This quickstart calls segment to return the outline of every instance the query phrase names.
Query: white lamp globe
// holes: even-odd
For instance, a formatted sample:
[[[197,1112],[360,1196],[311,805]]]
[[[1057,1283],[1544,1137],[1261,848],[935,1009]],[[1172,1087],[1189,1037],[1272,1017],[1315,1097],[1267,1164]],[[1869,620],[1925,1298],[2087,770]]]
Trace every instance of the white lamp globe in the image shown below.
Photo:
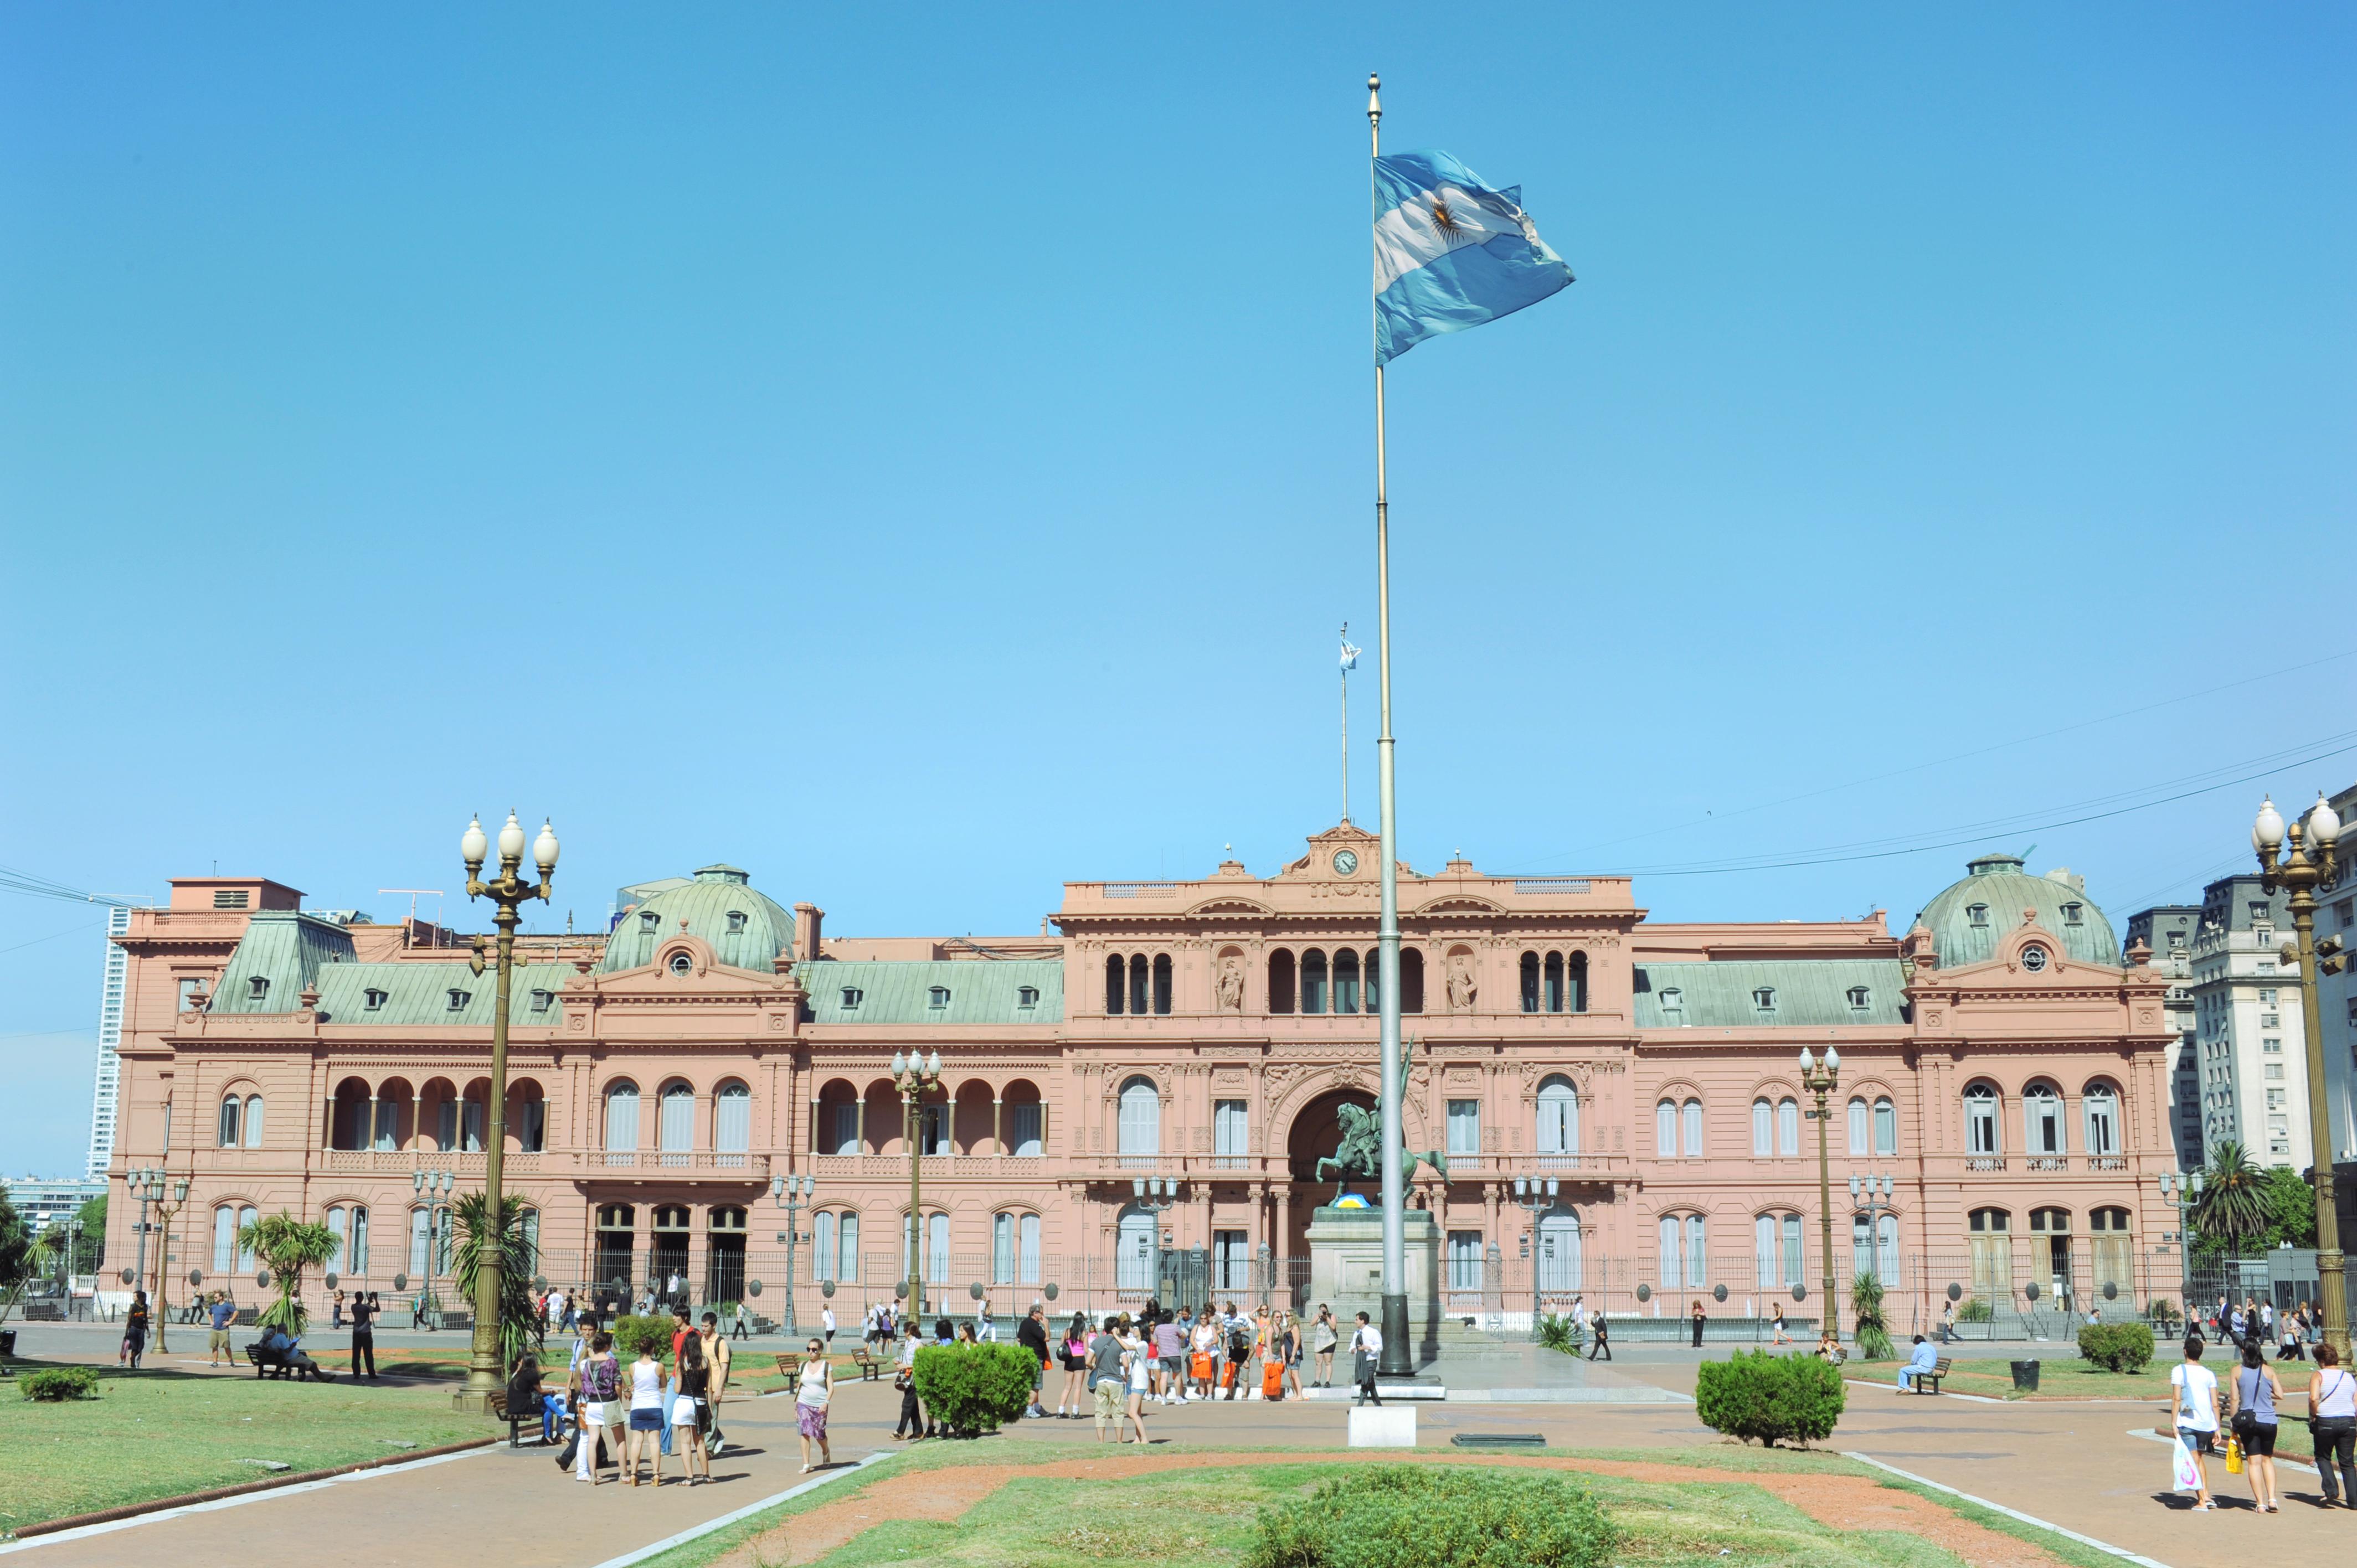
[[[488,840],[482,829],[478,816],[470,820],[469,825],[462,835],[461,845],[462,861],[468,865],[479,865],[485,858],[488,849]]]
[[[2280,846],[2285,833],[2285,822],[2280,813],[2273,805],[2271,797],[2266,797],[2252,827],[2252,843],[2255,850],[2272,851]]]
[[[2319,790],[2318,801],[2309,813],[2309,833],[2313,842],[2320,847],[2330,847],[2336,843],[2341,826],[2341,820]]]
[[[553,871],[559,858],[559,843],[553,831],[553,820],[544,819],[544,828],[533,844],[533,859],[544,875]]]
[[[525,846],[525,834],[513,811],[498,833],[498,848],[503,861],[520,860]]]
[[[1840,1065],[1840,1056],[1836,1047],[1829,1046],[1824,1058],[1826,1067],[1830,1070],[1837,1070]]]
[[[927,1070],[931,1076],[938,1078],[942,1071],[942,1059],[937,1049],[931,1053]]]
[[[903,1073],[907,1067],[907,1058],[903,1051],[897,1050],[891,1063],[892,1073],[897,1077]]]
[[[1813,1070],[1815,1064],[1811,1051],[1804,1046],[1798,1054],[1799,1064],[1803,1073]]]

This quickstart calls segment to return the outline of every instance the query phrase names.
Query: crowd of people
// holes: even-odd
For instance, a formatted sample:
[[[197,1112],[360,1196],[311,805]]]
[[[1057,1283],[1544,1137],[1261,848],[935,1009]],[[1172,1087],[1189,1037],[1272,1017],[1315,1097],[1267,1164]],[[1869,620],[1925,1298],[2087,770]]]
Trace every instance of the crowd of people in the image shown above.
[[[2180,1485],[2196,1492],[2195,1509],[2207,1512],[2218,1507],[2209,1485],[2208,1461],[2225,1436],[2239,1449],[2254,1503],[2263,1513],[2280,1510],[2275,1457],[2282,1406],[2289,1394],[2279,1369],[2284,1360],[2314,1359],[2304,1386],[2322,1507],[2357,1508],[2357,1385],[2330,1342],[2301,1340],[2302,1355],[2280,1348],[2276,1363],[2266,1360],[2265,1329],[2255,1312],[2229,1311],[2222,1302],[2220,1314],[2239,1360],[2223,1380],[2202,1362],[2208,1345],[2198,1328],[2185,1337],[2180,1362],[2170,1373]],[[2247,1332],[2234,1336],[2237,1319]]]
[[[709,1462],[726,1444],[718,1412],[731,1372],[731,1350],[716,1313],[707,1311],[694,1323],[684,1305],[673,1307],[668,1358],[657,1343],[646,1342],[626,1366],[617,1355],[614,1334],[577,1317],[569,1363],[561,1373],[543,1367],[538,1356],[526,1352],[511,1367],[506,1394],[510,1412],[538,1412],[544,1443],[564,1444],[556,1462],[582,1483],[595,1485],[610,1461],[624,1486],[663,1485],[665,1459],[680,1457],[683,1482],[693,1487],[710,1480]],[[817,1442],[821,1464],[829,1462],[823,1415],[834,1380],[821,1344],[813,1339],[796,1396],[803,1413],[804,1471],[812,1471],[811,1444]]]

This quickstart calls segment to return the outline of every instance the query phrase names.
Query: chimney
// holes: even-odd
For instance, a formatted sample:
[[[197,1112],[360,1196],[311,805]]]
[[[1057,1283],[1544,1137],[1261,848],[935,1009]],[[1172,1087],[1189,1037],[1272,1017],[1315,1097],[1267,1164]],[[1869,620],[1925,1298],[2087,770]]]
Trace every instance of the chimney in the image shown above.
[[[800,902],[793,906],[796,921],[792,952],[797,961],[813,961],[819,955],[823,911],[809,902]]]

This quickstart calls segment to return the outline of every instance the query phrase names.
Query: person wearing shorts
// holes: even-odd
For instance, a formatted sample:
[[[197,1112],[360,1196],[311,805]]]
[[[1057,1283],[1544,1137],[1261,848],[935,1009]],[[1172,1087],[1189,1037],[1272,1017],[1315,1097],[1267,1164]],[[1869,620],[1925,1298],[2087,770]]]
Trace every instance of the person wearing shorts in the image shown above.
[[[692,1487],[710,1480],[709,1461],[701,1434],[708,1406],[710,1366],[705,1358],[702,1336],[691,1331],[683,1341],[677,1361],[676,1393],[671,1396],[671,1423],[676,1434],[675,1449],[681,1453],[688,1484]]]
[[[1102,1331],[1090,1349],[1090,1376],[1095,1427],[1101,1442],[1110,1434],[1118,1438],[1122,1415],[1125,1377],[1123,1369],[1124,1348],[1119,1338],[1120,1318],[1109,1316],[1103,1321]]]
[[[2199,1475],[2196,1507],[2205,1511],[2217,1508],[2208,1485],[2206,1456],[2212,1449],[2218,1428],[2221,1396],[2216,1377],[2200,1364],[2206,1344],[2198,1333],[2187,1336],[2182,1346],[2184,1359],[2169,1375],[2176,1407],[2175,1424],[2179,1438],[2191,1455]]]
[[[1167,1405],[1182,1402],[1186,1368],[1186,1338],[1180,1325],[1174,1319],[1167,1317],[1154,1325],[1153,1345],[1159,1402]]]
[[[639,1467],[641,1457],[653,1458],[652,1485],[661,1487],[662,1474],[661,1440],[665,1432],[667,1401],[662,1363],[655,1358],[651,1346],[642,1346],[639,1358],[630,1367],[630,1391],[623,1468],[624,1485],[639,1486]]]
[[[210,1325],[210,1348],[213,1365],[221,1365],[225,1356],[235,1364],[230,1330],[236,1310],[228,1301],[224,1292],[215,1291],[208,1306]]]

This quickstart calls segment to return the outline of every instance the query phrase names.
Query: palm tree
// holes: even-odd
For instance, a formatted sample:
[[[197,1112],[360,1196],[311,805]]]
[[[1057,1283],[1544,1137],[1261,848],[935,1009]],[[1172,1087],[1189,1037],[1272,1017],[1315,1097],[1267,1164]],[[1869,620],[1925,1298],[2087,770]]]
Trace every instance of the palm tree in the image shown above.
[[[526,1349],[538,1354],[544,1340],[532,1280],[536,1260],[525,1227],[526,1207],[509,1198],[503,1202],[500,1251],[500,1341],[504,1366],[511,1368]],[[489,1232],[487,1195],[479,1191],[459,1196],[455,1206],[461,1233],[454,1260],[453,1276],[458,1293],[470,1310],[475,1303],[479,1262]]]
[[[2246,1243],[2266,1232],[2269,1212],[2266,1173],[2256,1165],[2241,1142],[2227,1140],[2217,1144],[2203,1176],[2203,1190],[2193,1209],[2193,1222],[2206,1240],[2222,1243],[2231,1251],[2240,1251]]]
[[[1855,1319],[1855,1338],[1861,1360],[1878,1361],[1892,1359],[1893,1349],[1883,1314],[1885,1291],[1878,1275],[1870,1272],[1858,1272],[1853,1280],[1851,1306]]]
[[[253,1221],[238,1230],[237,1243],[241,1251],[253,1253],[267,1267],[279,1291],[278,1298],[259,1316],[259,1325],[281,1326],[290,1337],[299,1337],[307,1325],[307,1314],[300,1295],[304,1270],[333,1261],[340,1248],[340,1240],[326,1223],[299,1221],[283,1208],[280,1213]]]

